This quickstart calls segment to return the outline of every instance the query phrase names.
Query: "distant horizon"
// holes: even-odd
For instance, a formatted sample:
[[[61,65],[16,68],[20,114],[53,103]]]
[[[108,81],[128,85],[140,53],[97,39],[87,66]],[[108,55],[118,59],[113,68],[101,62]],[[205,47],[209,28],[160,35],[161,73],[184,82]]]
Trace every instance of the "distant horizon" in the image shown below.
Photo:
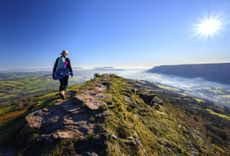
[[[230,61],[228,62],[212,62],[198,63],[194,63],[170,64],[153,65],[151,66],[73,66],[72,68],[76,70],[89,70],[100,69],[100,67],[102,71],[103,67],[105,69],[110,69],[111,67],[111,70],[116,69],[150,69],[154,67],[161,66],[165,66],[182,65],[191,65],[208,64],[229,64],[230,62]],[[53,67],[52,66],[49,66],[45,67],[0,67],[0,72],[6,71],[5,72],[9,71],[18,72],[24,72],[43,71],[52,71]],[[23,70],[25,71],[22,71]]]

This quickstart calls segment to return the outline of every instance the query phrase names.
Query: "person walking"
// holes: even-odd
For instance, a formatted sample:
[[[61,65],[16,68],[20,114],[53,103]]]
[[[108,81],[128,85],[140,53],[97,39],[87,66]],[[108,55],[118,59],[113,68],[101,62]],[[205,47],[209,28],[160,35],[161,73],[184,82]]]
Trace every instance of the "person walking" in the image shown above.
[[[54,80],[59,80],[60,84],[59,89],[60,93],[58,94],[62,97],[61,98],[65,100],[67,97],[66,91],[68,84],[69,76],[73,77],[73,73],[70,61],[69,57],[68,59],[67,57],[69,53],[67,50],[63,50],[60,57],[57,58],[54,65],[53,69],[53,73],[52,75]]]

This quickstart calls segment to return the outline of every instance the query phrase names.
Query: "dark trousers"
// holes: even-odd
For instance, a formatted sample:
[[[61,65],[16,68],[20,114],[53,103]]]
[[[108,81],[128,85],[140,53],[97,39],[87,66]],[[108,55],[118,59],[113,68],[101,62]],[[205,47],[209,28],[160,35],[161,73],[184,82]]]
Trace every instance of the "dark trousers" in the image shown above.
[[[69,76],[66,76],[61,79],[59,79],[60,84],[59,89],[61,91],[65,90],[67,88],[68,84],[68,82]]]

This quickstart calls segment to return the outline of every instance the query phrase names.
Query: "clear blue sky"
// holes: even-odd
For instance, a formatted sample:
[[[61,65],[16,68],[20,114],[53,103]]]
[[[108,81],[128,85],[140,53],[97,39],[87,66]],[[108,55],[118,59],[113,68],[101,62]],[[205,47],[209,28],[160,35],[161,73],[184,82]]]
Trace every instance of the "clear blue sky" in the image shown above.
[[[226,0],[0,0],[0,53],[1,51],[0,64],[0,68],[27,67],[40,67],[53,66],[54,61],[59,55],[62,49],[66,49],[70,52],[69,56],[74,66],[151,66],[163,64],[197,63],[218,62],[230,62],[230,27],[229,23],[230,15],[230,1]],[[194,37],[194,26],[202,17],[220,15],[224,22],[220,32],[211,38],[204,39],[199,37]]]

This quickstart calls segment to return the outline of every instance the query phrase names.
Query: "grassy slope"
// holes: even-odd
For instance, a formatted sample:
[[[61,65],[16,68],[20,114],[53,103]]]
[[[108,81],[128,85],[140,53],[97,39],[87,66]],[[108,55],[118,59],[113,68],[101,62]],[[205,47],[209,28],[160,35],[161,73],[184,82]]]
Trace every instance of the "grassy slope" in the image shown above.
[[[166,99],[164,101],[164,105],[159,108],[152,107],[144,103],[144,102],[139,96],[139,95],[132,92],[132,87],[125,79],[119,78],[114,78],[109,92],[112,97],[112,102],[108,101],[107,111],[111,114],[107,117],[105,122],[108,135],[106,143],[108,147],[107,151],[109,155],[125,155],[129,154],[138,155],[148,154],[149,155],[191,155],[193,151],[197,151],[201,154],[210,154],[219,153],[219,155],[226,154],[222,148],[209,142],[205,135],[202,123],[197,123],[193,121],[182,111],[175,107]],[[129,137],[135,138],[139,138],[142,146],[135,147],[127,144]],[[118,136],[118,139],[112,139],[113,134],[114,135]]]
[[[230,120],[230,115],[226,115],[218,113],[210,109],[207,109],[207,111],[211,114],[224,119],[229,120]]]

